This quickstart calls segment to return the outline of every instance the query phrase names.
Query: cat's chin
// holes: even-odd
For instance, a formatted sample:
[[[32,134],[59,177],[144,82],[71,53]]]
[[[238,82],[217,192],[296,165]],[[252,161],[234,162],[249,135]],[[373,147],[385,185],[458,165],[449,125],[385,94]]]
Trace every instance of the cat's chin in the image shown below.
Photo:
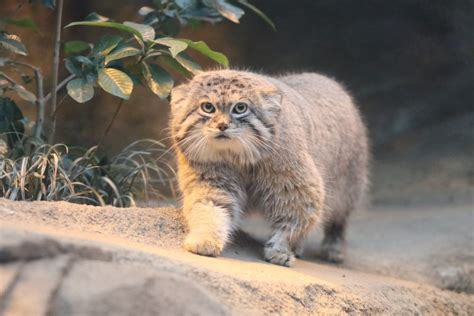
[[[209,140],[206,146],[208,150],[217,151],[229,151],[236,152],[240,151],[239,148],[241,145],[238,140],[227,135],[217,135]]]
[[[256,163],[262,158],[259,154],[255,153],[254,155],[249,156],[247,152],[242,148],[238,142],[234,142],[233,139],[217,139],[209,142],[207,146],[200,151],[198,155],[192,155],[192,160],[202,163],[227,163],[232,165],[236,165],[245,166],[252,165]]]

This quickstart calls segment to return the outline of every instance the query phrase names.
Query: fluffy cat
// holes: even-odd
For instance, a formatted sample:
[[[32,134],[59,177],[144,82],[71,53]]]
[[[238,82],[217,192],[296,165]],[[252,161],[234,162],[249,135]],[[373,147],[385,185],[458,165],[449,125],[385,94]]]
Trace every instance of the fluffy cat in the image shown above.
[[[323,224],[325,235],[322,246],[324,258],[339,263],[343,258],[346,221],[349,214],[362,201],[368,182],[368,142],[365,128],[358,111],[347,92],[336,82],[324,76],[313,73],[294,74],[275,78],[250,72],[233,70],[217,70],[199,73],[189,83],[173,88],[171,100],[171,133],[176,149],[179,185],[183,196],[183,212],[190,230],[183,244],[187,250],[200,255],[218,256],[238,226],[239,220],[249,210],[258,210],[272,226],[272,233],[264,248],[264,259],[275,264],[290,266],[302,251],[302,244],[307,234],[319,224]]]

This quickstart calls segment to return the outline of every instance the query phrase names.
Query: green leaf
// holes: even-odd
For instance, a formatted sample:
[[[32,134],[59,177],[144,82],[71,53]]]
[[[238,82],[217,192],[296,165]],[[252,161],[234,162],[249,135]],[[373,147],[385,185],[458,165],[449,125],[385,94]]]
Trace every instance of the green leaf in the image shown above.
[[[129,76],[123,72],[113,68],[101,68],[98,73],[98,83],[103,89],[111,94],[124,99],[129,99],[133,89],[133,83]]]
[[[233,22],[235,23],[239,23],[240,18],[244,15],[245,12],[240,8],[231,4],[224,0],[203,0],[203,2],[206,6],[211,7],[218,11],[221,15]]]
[[[120,59],[141,54],[142,54],[142,51],[132,46],[128,46],[128,45],[122,43],[112,50],[105,58],[105,62],[106,64],[110,62],[111,61]]]
[[[25,129],[24,124],[24,117],[21,111],[12,99],[0,97],[0,133],[7,133],[7,140],[11,149],[15,143],[23,138]]]
[[[144,6],[139,9],[138,14],[142,16],[145,16],[155,11],[153,8],[146,6]]]
[[[154,40],[153,42],[157,44],[163,45],[169,47],[169,50],[172,56],[175,57],[181,52],[187,49],[188,45],[187,43],[181,40],[177,40],[172,38],[167,37]]]
[[[94,94],[94,90],[93,86],[86,81],[82,79],[75,79],[68,82],[67,87],[68,94],[76,101],[80,103],[83,103],[88,101],[93,98]]]
[[[22,113],[21,111],[12,99],[4,97],[0,97],[0,121],[14,121],[21,120],[24,118]]]
[[[191,78],[193,77],[193,73],[189,71],[179,63],[175,60],[175,59],[168,55],[162,55],[158,57],[158,61],[170,67],[175,70],[182,75],[186,77]]]
[[[7,80],[0,74],[0,98],[2,94],[2,89],[7,88],[5,87],[9,87],[13,84],[11,82]]]
[[[148,40],[152,41],[155,37],[156,36],[154,28],[148,25],[131,22],[126,21],[122,24],[129,27],[130,27],[138,31],[141,35],[144,40]]]
[[[97,76],[98,78],[97,74],[93,73],[88,73],[85,78],[86,82],[91,85],[95,85],[97,81]]]
[[[17,36],[12,34],[8,34],[4,32],[0,34],[0,46],[2,46],[7,49],[15,53],[22,55],[26,55],[28,54],[26,48],[21,41],[20,37]]]
[[[191,48],[197,51],[203,55],[210,58],[211,59],[224,66],[227,68],[229,67],[229,62],[227,57],[223,54],[219,52],[214,51],[208,47],[206,43],[202,41],[194,42],[190,40],[186,39],[179,39],[179,40],[184,42]]]
[[[197,3],[197,1],[195,0],[175,0],[175,2],[180,8],[184,9],[195,6]]]
[[[102,22],[109,21],[111,20],[107,17],[101,15],[96,12],[92,12],[86,16],[84,20],[87,21],[100,21]]]
[[[68,71],[72,74],[77,75],[75,76],[80,76],[82,75],[82,71],[80,67],[81,67],[79,63],[74,59],[70,57],[65,59],[65,66]]]
[[[1,121],[1,116],[0,119],[0,134],[10,133],[10,128],[12,124],[15,124],[12,122],[4,122],[2,119]],[[0,103],[1,105],[1,100]],[[2,141],[3,143],[3,138]]]
[[[90,59],[88,57],[79,55],[80,56],[74,56],[70,59],[72,59],[80,63],[88,65],[94,65],[94,62]]]
[[[17,19],[7,18],[6,19],[2,19],[1,21],[7,24],[14,25],[18,27],[24,28],[28,28],[32,29],[36,31],[39,31],[38,27],[34,21],[30,18]]]
[[[153,64],[147,65],[146,63],[142,63],[142,71],[148,85],[152,91],[162,99],[166,98],[169,94],[172,88],[173,88],[174,82],[171,76],[163,69],[157,65]]]
[[[123,71],[128,74],[126,69],[124,69],[124,64],[122,60],[113,60],[109,62],[106,67],[109,68],[114,68]]]
[[[134,28],[120,23],[103,21],[80,21],[76,22],[72,22],[64,27],[67,28],[74,26],[92,26],[101,27],[112,28],[118,30],[124,31],[132,34],[139,38],[143,43],[143,39],[144,40],[142,35],[138,30]]]
[[[160,21],[158,17],[152,12],[148,14],[144,17],[143,23],[150,26],[159,22]],[[161,30],[161,26],[160,24],[160,28]],[[164,33],[163,31],[162,33]]]
[[[163,55],[164,54],[168,54],[170,53],[169,50],[165,52],[165,51],[158,49],[157,49],[152,48],[147,51],[145,59],[147,59]]]
[[[237,0],[239,3],[245,6],[251,10],[263,19],[267,24],[271,26],[274,31],[276,31],[276,29],[275,25],[271,19],[264,13],[259,9],[252,4],[250,3],[246,0]]]
[[[90,44],[86,42],[78,40],[73,40],[75,41],[69,41],[64,44],[64,50],[67,55],[79,53],[90,48]]]
[[[142,84],[142,79],[143,77],[141,63],[133,63],[129,65],[128,65],[126,69],[122,69],[114,67],[112,67],[120,70],[123,70],[132,80],[134,84],[135,85]]]
[[[16,91],[19,96],[23,99],[30,102],[35,102],[36,100],[36,96],[21,85],[14,85],[13,84],[12,89]]]
[[[183,53],[181,53],[174,58],[177,62],[187,70],[194,74],[196,74],[202,70],[201,66],[194,61],[187,55]]]
[[[94,46],[93,50],[93,54],[99,54],[104,56],[110,53],[113,49],[119,45],[119,44],[123,39],[122,37],[115,35],[103,35],[99,40]]]

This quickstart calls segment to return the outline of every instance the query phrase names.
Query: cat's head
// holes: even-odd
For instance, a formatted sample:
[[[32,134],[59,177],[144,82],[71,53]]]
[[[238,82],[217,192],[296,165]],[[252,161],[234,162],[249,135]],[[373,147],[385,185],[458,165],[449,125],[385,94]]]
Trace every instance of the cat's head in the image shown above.
[[[174,88],[171,97],[171,124],[172,136],[177,147],[191,160],[201,162],[216,162],[231,161],[243,164],[253,164],[274,151],[273,141],[276,133],[276,123],[280,112],[282,96],[276,87],[259,75],[235,70],[219,70],[200,73],[188,83]]]

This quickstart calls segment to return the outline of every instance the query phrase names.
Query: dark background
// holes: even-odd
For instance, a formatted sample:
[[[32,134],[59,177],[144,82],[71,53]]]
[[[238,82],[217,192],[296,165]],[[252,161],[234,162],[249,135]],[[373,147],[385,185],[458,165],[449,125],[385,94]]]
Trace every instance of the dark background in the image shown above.
[[[233,66],[274,74],[303,71],[315,71],[331,76],[345,85],[360,106],[369,128],[374,158],[373,169],[373,199],[375,203],[452,203],[460,199],[472,199],[474,180],[474,0],[387,0],[383,1],[319,0],[292,1],[282,0],[252,0],[254,4],[267,14],[276,24],[276,32],[251,12],[247,12],[239,25],[226,22],[214,26],[206,25],[196,30],[185,30],[180,36],[205,41],[214,49],[225,53],[230,59]],[[112,154],[127,144],[139,138],[165,138],[169,106],[143,87],[137,87],[133,97],[125,105],[104,144],[107,152]],[[103,93],[86,104],[77,104],[68,97],[61,106],[57,141],[86,146],[96,145],[117,106],[118,99]],[[31,15],[40,26],[41,34],[32,36],[30,32],[18,31],[26,43],[35,62],[41,66],[49,78],[51,64],[53,12],[39,5],[24,7],[17,17]],[[64,24],[82,19],[93,10],[117,20],[141,21],[136,11],[148,1],[79,1],[65,0]],[[104,30],[90,28],[65,29],[63,39],[95,40]],[[0,0],[3,15],[13,12],[18,1]],[[18,101],[28,113],[34,113],[27,105]],[[67,72],[63,68],[59,78],[67,77]]]

